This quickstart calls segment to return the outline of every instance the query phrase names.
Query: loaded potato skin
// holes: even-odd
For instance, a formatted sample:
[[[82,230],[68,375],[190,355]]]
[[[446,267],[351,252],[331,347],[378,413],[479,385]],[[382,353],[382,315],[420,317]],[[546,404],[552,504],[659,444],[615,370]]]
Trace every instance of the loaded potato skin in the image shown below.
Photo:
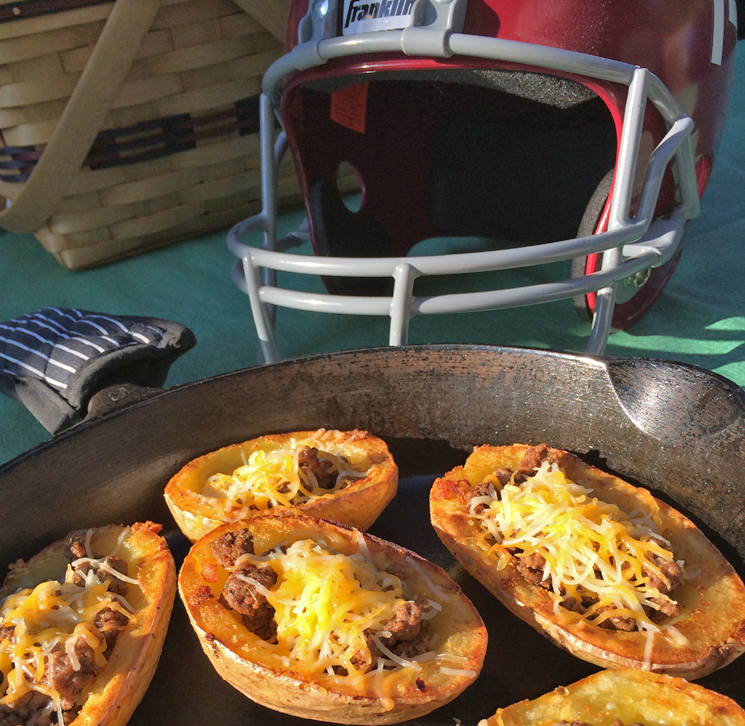
[[[166,633],[176,591],[176,567],[165,540],[159,536],[161,526],[148,521],[127,527],[113,525],[75,532],[49,546],[26,562],[20,561],[11,566],[0,593],[8,639],[3,645],[9,648],[20,631],[42,626],[49,615],[36,615],[21,603],[35,599],[46,581],[57,581],[47,587],[46,597],[56,597],[64,590],[63,598],[79,599],[86,605],[98,598],[95,628],[78,624],[72,636],[78,635],[80,627],[88,627],[85,637],[78,636],[73,647],[56,646],[36,674],[47,694],[58,692],[67,726],[121,726],[127,722],[144,695],[155,672]],[[96,651],[94,663],[89,662],[91,650],[82,642],[93,643]],[[12,701],[11,688],[6,680],[4,701]],[[16,620],[19,612],[30,612],[23,625]],[[47,610],[61,612],[68,606],[59,603]],[[75,705],[68,711],[65,700],[75,699]],[[31,693],[25,698],[44,699],[44,695]],[[60,706],[58,701],[54,712],[58,724]],[[71,651],[77,655],[80,664],[77,669]],[[111,603],[101,610],[100,601]],[[114,569],[124,577],[111,574]],[[102,638],[99,650],[96,638]],[[72,628],[60,624],[62,630]]]
[[[745,650],[745,586],[726,559],[690,520],[646,491],[587,464],[574,455],[555,449],[518,444],[504,447],[478,446],[465,463],[436,481],[430,492],[431,521],[440,539],[468,571],[516,615],[558,645],[582,659],[606,668],[632,667],[694,679],[703,676],[732,661]],[[523,559],[528,553],[527,545],[514,546],[518,532],[500,542],[481,526],[478,503],[487,509],[497,509],[496,501],[505,498],[504,486],[511,497],[542,468],[550,477],[553,470],[587,490],[583,506],[595,499],[599,508],[610,505],[619,511],[615,519],[626,522],[643,520],[650,560],[640,559],[637,581],[653,593],[643,613],[620,610],[603,613],[598,603],[570,600],[563,583],[555,585],[545,560]],[[654,552],[663,552],[666,558],[658,571],[653,565],[662,562]],[[493,495],[487,493],[486,483],[494,482]],[[654,610],[664,600],[666,607]]]
[[[531,701],[527,700],[497,710],[496,714],[480,722],[479,726],[553,726],[578,723],[588,726],[603,726],[643,724],[643,726],[745,726],[745,711],[734,701],[720,694],[680,678],[631,669],[620,668],[598,672],[566,687],[560,687]]]
[[[193,543],[221,524],[275,509],[293,508],[312,516],[341,522],[366,531],[397,493],[398,470],[385,442],[367,431],[339,431],[320,429],[267,435],[225,447],[188,462],[169,482],[164,493],[165,500],[179,528]],[[346,466],[350,476],[336,476]],[[278,462],[281,458],[290,463],[289,468]]]
[[[203,649],[220,676],[261,706],[304,718],[350,724],[390,724],[422,716],[457,697],[479,675],[486,650],[487,632],[477,611],[444,571],[409,551],[346,526],[294,512],[274,512],[219,527],[196,543],[186,558],[179,575],[179,592]],[[321,670],[301,658],[306,637],[319,638],[318,651],[308,646],[317,661],[324,657],[324,643],[333,643],[334,654],[328,656]],[[325,580],[326,566],[319,572],[301,570],[302,558],[328,560],[329,579]],[[364,612],[366,632],[351,636],[347,628],[358,616]],[[304,612],[298,620],[279,612],[290,596],[295,598],[294,610]],[[371,613],[389,608],[377,625]],[[274,591],[276,599],[257,597],[268,590]],[[300,605],[304,598],[315,604],[309,609]],[[318,574],[321,580],[315,590],[313,582]],[[335,603],[331,609],[320,602]],[[350,567],[355,574],[346,578]]]

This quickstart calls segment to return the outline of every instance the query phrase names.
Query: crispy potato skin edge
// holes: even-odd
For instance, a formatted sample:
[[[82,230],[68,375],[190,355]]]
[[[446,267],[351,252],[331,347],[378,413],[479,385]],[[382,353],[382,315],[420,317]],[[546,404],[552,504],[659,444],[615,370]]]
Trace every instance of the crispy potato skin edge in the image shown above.
[[[309,431],[268,435],[231,445],[204,455],[188,463],[169,481],[164,493],[166,503],[181,531],[193,543],[228,520],[221,516],[214,504],[198,493],[196,480],[202,481],[216,472],[229,473],[242,464],[241,451],[249,453],[265,445],[280,446],[292,438],[304,438],[315,432]],[[366,532],[397,493],[398,470],[385,442],[369,433],[364,438],[354,443],[363,445],[366,451],[380,460],[372,468],[368,476],[345,488],[333,496],[298,505],[294,509],[310,516],[341,522]]]
[[[558,688],[531,701],[525,700],[497,710],[496,714],[480,722],[480,726],[554,726],[557,722],[579,720],[593,723],[599,720],[606,722],[613,718],[621,718],[624,724],[639,721],[652,726],[662,723],[671,724],[694,723],[698,726],[745,726],[745,711],[730,698],[680,678],[630,669],[622,668],[598,672],[564,688]],[[609,711],[609,702],[616,708]]]
[[[592,488],[598,498],[615,503],[627,513],[640,505],[657,510],[663,522],[662,534],[673,542],[676,559],[684,559],[692,571],[701,570],[699,574],[683,587],[690,601],[679,617],[667,621],[690,638],[687,646],[675,645],[671,638],[655,636],[651,670],[691,679],[702,677],[727,664],[745,651],[745,587],[738,575],[716,548],[694,524],[678,511],[651,496],[648,492],[587,464],[571,454],[552,449],[570,478]],[[501,466],[515,468],[529,446],[516,444],[502,447],[482,446],[475,449],[463,467],[458,467],[435,482],[430,493],[430,512],[432,524],[441,540],[468,572],[495,595],[511,612],[573,655],[605,668],[631,667],[643,668],[645,637],[642,633],[623,633],[594,626],[565,611],[556,616],[550,597],[543,589],[528,584],[517,571],[512,556],[501,571],[496,569],[496,558],[486,555],[485,548],[476,541],[477,528],[462,508],[470,487],[461,481],[488,468],[492,471]]]
[[[350,553],[356,552],[358,547],[354,530],[347,526],[288,511],[253,517],[242,521],[221,526],[201,539],[186,557],[179,576],[179,593],[205,653],[221,677],[253,701],[274,710],[308,719],[348,724],[392,724],[422,716],[451,701],[477,678],[482,666],[487,644],[486,628],[474,607],[443,570],[403,548],[369,535],[363,535],[371,551],[384,549],[389,558],[403,567],[407,556],[415,559],[433,581],[445,589],[453,602],[453,610],[469,628],[468,651],[470,666],[477,674],[473,677],[453,677],[447,681],[447,688],[428,688],[426,693],[420,693],[412,682],[405,697],[393,697],[393,710],[386,710],[383,699],[355,695],[329,690],[290,671],[268,667],[241,656],[217,635],[206,631],[198,599],[193,598],[196,587],[201,582],[199,559],[214,562],[208,544],[225,532],[246,527],[252,531],[255,541],[268,532],[274,541],[298,531],[322,534],[336,546],[342,546]],[[241,627],[230,626],[229,631],[241,639]],[[232,619],[227,611],[218,616],[224,623]]]
[[[136,554],[135,558],[127,557],[131,577],[133,564],[139,578],[145,601],[120,636],[108,663],[95,680],[91,691],[80,713],[70,726],[125,726],[147,690],[158,663],[167,630],[176,590],[176,571],[173,558],[164,539],[159,536],[160,525],[149,522],[133,524],[127,538]],[[18,563],[12,567],[0,591],[0,596],[15,590],[17,581],[30,579],[38,584],[48,578],[46,573],[53,570],[63,577],[68,561],[63,551],[69,535],[44,549],[25,563]],[[112,525],[96,529],[96,533],[119,533],[124,527]]]

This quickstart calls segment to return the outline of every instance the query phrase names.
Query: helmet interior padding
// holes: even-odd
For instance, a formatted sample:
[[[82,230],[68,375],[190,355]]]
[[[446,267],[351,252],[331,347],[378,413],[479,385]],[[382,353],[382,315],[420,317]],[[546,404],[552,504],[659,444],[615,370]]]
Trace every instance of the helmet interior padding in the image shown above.
[[[600,98],[579,83],[541,73],[456,69],[437,72],[386,73],[369,82],[364,74],[317,80],[293,88],[284,95],[283,118],[304,186],[316,254],[347,257],[404,256],[420,241],[434,237],[487,237],[495,240],[495,248],[507,243],[534,244],[574,237],[586,207],[598,183],[616,163],[616,130],[610,113]],[[358,83],[367,83],[364,131],[349,128],[331,118],[331,94]],[[337,169],[347,162],[359,173],[363,201],[358,212],[348,211],[336,186]],[[506,90],[509,81],[522,86],[522,96]],[[359,288],[360,279],[349,282],[358,293],[375,294]]]

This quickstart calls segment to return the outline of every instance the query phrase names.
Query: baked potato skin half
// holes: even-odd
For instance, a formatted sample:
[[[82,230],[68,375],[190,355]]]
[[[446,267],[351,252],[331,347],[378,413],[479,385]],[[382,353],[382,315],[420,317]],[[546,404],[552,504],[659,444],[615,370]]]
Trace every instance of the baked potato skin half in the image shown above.
[[[204,651],[221,677],[255,702],[272,709],[303,718],[347,724],[392,724],[422,716],[452,700],[477,678],[482,666],[487,644],[487,631],[476,609],[444,571],[408,550],[370,535],[364,535],[364,541],[372,557],[381,551],[416,593],[432,592],[417,567],[448,596],[442,611],[431,622],[440,634],[435,650],[460,655],[460,668],[473,671],[467,675],[447,675],[440,673],[434,662],[424,664],[419,678],[413,677],[404,683],[397,683],[384,694],[375,692],[372,685],[332,684],[323,682],[291,665],[282,665],[277,657],[267,657],[267,649],[257,645],[258,639],[221,603],[220,594],[228,573],[217,564],[210,544],[226,533],[247,528],[251,533],[257,555],[292,536],[292,540],[321,537],[329,547],[348,556],[360,552],[361,531],[294,512],[284,511],[255,517],[222,526],[202,538],[186,557],[179,575],[179,592]],[[407,562],[407,558],[416,562],[416,567]]]
[[[317,432],[311,430],[264,436],[228,446],[202,456],[188,463],[169,481],[164,493],[166,503],[180,529],[192,543],[222,524],[232,520],[226,516],[220,499],[202,495],[201,491],[208,478],[217,473],[230,474],[245,463],[244,459],[256,450],[272,451],[288,447],[291,438],[304,439]],[[364,454],[370,466],[366,476],[355,481],[339,491],[295,506],[294,508],[310,516],[341,522],[365,531],[369,528],[396,494],[398,481],[398,470],[385,442],[368,432],[356,431],[355,439],[345,446],[356,452]]]
[[[475,449],[462,467],[458,467],[436,481],[430,492],[431,521],[440,539],[464,567],[512,612],[558,645],[580,658],[606,668],[645,668],[690,679],[701,677],[727,664],[745,650],[745,587],[729,563],[697,527],[678,511],[653,497],[647,490],[635,487],[619,478],[588,465],[572,454],[553,449],[548,450],[568,478],[594,490],[591,496],[617,506],[627,514],[640,507],[659,515],[662,525],[659,533],[671,542],[675,559],[685,561],[687,572],[696,574],[673,592],[682,613],[665,621],[683,635],[687,642],[680,645],[667,631],[655,634],[650,660],[645,662],[646,634],[640,631],[626,632],[602,628],[563,608],[555,613],[551,597],[546,590],[527,583],[516,567],[517,559],[498,544],[491,549],[479,536],[478,526],[467,511],[473,487],[501,466],[516,471],[529,446],[517,444],[503,447],[482,446]],[[499,570],[500,558],[504,566]]]
[[[132,524],[116,554],[127,562],[129,576],[138,579],[139,586],[131,585],[126,599],[136,610],[117,640],[108,662],[92,683],[82,693],[87,696],[82,709],[70,726],[122,726],[127,723],[147,690],[157,665],[167,630],[176,590],[176,570],[173,558],[164,539],[159,536],[160,525],[149,522]],[[33,587],[46,580],[63,578],[69,561],[64,551],[72,534],[50,545],[26,562],[20,561],[11,566],[0,593],[1,600],[21,588]],[[113,551],[125,526],[110,525],[93,530],[91,545],[94,552],[105,554]]]
[[[616,717],[627,726],[640,722],[647,726],[745,726],[745,711],[734,701],[720,694],[680,678],[630,669],[613,669],[599,672],[566,687],[560,687],[532,701],[526,700],[497,711],[495,715],[480,722],[479,726],[554,726],[558,723],[582,722],[600,726],[610,726]]]

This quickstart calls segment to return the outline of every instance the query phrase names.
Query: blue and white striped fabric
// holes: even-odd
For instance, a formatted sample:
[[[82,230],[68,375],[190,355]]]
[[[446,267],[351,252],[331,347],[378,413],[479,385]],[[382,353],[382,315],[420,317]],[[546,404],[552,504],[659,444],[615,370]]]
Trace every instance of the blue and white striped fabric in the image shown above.
[[[164,331],[151,325],[112,316],[69,308],[46,308],[0,324],[0,363],[3,373],[19,378],[35,378],[60,391],[67,389],[73,376],[92,359],[105,353],[125,346],[144,345],[157,345],[163,336]]]
[[[0,323],[0,391],[24,404],[49,431],[56,432],[82,419],[85,415],[88,402],[100,386],[129,382],[152,387],[163,385],[172,361],[191,348],[197,342],[189,329],[178,323],[154,318],[118,316],[66,307],[49,307]]]

